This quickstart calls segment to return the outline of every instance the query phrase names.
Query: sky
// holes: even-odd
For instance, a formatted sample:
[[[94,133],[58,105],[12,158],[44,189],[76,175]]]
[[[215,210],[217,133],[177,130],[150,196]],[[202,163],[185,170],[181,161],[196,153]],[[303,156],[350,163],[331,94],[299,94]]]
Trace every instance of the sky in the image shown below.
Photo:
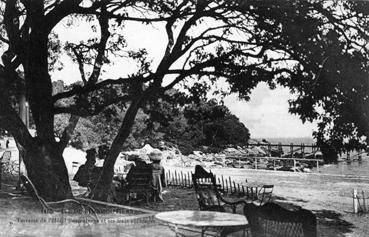
[[[250,131],[251,137],[256,138],[286,137],[312,137],[312,131],[316,128],[316,124],[307,123],[303,124],[301,120],[296,116],[288,113],[288,100],[294,98],[287,88],[278,87],[272,91],[265,83],[260,83],[252,92],[250,101],[247,102],[239,100],[236,95],[232,95],[225,98],[225,104],[230,110],[234,114],[239,118]],[[162,32],[163,26],[155,25],[151,30],[139,23],[135,23],[125,26],[124,33],[128,46],[136,49],[145,47],[151,56],[159,59],[163,56],[167,39]],[[71,29],[65,28],[65,22],[60,24],[56,29],[62,41],[71,41],[76,43],[85,38],[86,35],[92,34],[91,27],[81,24],[75,29]],[[66,56],[61,56],[65,66],[63,70],[52,75],[54,80],[62,79],[67,85],[80,79],[78,65],[72,64],[70,59]],[[134,66],[123,59],[109,67],[103,66],[108,73],[108,77],[115,78],[123,77],[128,73],[132,73],[136,71]],[[157,63],[154,59],[153,64]]]
[[[316,124],[306,122],[304,125],[298,116],[288,113],[288,100],[294,98],[287,88],[278,87],[272,91],[265,83],[260,83],[252,92],[250,98],[252,98],[248,102],[238,99],[236,95],[232,95],[225,98],[225,104],[230,110],[234,114],[239,118],[250,131],[251,137],[256,138],[261,138],[282,137],[286,138],[295,137],[312,137],[312,133],[316,128]]]

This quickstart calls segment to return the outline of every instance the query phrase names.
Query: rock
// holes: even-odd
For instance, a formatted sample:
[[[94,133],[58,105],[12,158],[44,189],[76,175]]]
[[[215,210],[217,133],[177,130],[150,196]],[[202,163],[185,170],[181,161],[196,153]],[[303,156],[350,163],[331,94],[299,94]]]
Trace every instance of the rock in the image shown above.
[[[193,151],[193,154],[196,156],[202,156],[205,154],[203,152],[199,151]]]
[[[240,153],[237,149],[233,148],[226,148],[223,152],[226,154],[240,154]]]
[[[256,146],[251,149],[251,150],[255,153],[260,156],[266,156],[266,152],[262,149],[259,147]]]

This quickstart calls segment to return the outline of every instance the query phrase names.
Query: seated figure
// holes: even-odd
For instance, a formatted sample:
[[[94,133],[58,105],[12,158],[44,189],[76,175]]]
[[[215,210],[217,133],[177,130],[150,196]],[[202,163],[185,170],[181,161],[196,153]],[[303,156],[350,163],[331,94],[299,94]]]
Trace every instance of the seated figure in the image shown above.
[[[90,181],[90,177],[96,161],[96,150],[93,148],[86,151],[86,160],[85,164],[81,165],[78,170],[73,179],[74,181],[78,182],[78,185],[84,187],[88,187],[88,185]]]
[[[93,190],[97,183],[99,179],[103,169],[103,165],[107,150],[106,145],[102,145],[98,147],[98,156],[94,165],[92,168],[89,183],[89,187],[92,191]]]

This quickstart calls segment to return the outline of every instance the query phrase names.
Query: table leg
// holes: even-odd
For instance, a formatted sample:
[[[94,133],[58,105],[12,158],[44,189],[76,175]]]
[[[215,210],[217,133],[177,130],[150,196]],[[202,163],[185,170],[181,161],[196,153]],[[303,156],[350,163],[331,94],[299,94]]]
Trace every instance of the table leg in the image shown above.
[[[175,225],[168,225],[169,228],[175,233],[175,237],[186,237],[185,235],[180,233],[179,231],[178,233],[178,226],[174,224]]]

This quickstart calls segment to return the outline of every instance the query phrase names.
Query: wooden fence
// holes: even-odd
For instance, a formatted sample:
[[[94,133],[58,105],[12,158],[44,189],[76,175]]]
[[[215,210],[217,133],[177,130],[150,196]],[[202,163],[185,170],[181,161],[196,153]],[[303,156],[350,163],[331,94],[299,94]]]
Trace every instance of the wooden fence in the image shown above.
[[[353,189],[353,212],[356,213],[369,213],[369,204],[368,206],[369,200],[369,194],[367,194],[363,191],[359,192],[357,189]]]
[[[225,177],[222,175],[219,177],[215,176],[217,183],[219,191],[220,190],[226,194],[227,194],[237,195],[242,196],[251,194],[248,192],[253,192],[253,190],[248,188],[248,187],[236,182],[230,177]],[[169,186],[183,188],[193,188],[192,175],[191,171],[186,172],[180,171],[174,171],[167,170],[165,174],[166,175],[167,185]],[[245,181],[247,184],[247,179]]]

